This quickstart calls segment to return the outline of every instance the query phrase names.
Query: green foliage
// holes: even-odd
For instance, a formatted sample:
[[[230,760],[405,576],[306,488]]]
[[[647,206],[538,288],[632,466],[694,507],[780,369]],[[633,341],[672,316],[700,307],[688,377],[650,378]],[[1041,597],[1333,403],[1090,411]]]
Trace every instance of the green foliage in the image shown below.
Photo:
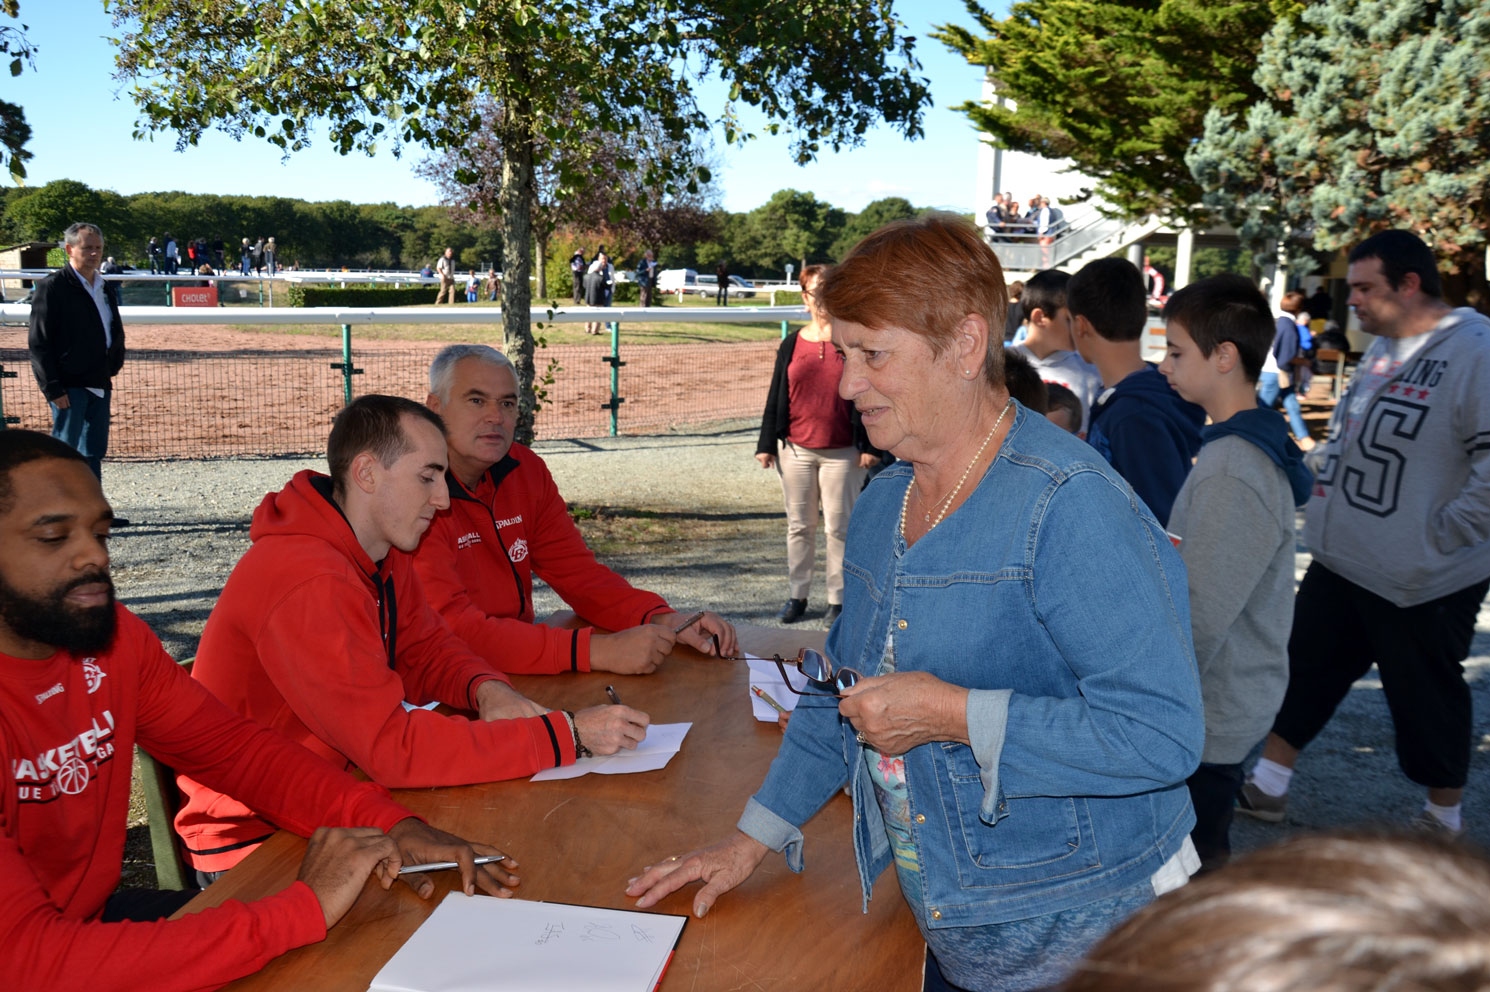
[[[304,267],[336,268],[415,269],[432,262],[448,245],[483,269],[501,255],[500,236],[454,223],[443,207],[401,207],[390,203],[355,205],[345,201],[313,202],[277,197],[218,196],[168,192],[122,196],[111,191],[96,191],[79,182],[63,179],[38,187],[6,190],[0,220],[8,240],[58,240],[68,224],[81,219],[101,225],[109,252],[124,264],[145,265],[148,238],[171,232],[181,239],[205,236],[209,242],[221,236],[226,243],[226,262],[236,266],[241,238],[276,237],[281,265],[294,262]]]
[[[1252,259],[1246,250],[1209,247],[1199,247],[1194,252],[1191,265],[1191,282],[1224,273],[1241,275],[1250,278],[1254,276]],[[1164,274],[1167,286],[1173,288],[1177,249],[1169,246],[1147,246],[1144,251],[1155,267]],[[1115,253],[1113,257],[1126,257],[1126,249]]]
[[[634,282],[617,283],[613,286],[612,301],[613,305],[625,305],[638,304],[640,300],[640,285]]]
[[[349,286],[345,288],[330,285],[291,283],[287,296],[287,305],[293,307],[345,307],[349,308],[430,305],[435,303],[437,288],[433,286]]]
[[[859,240],[886,224],[916,217],[920,212],[908,201],[900,197],[889,197],[868,203],[863,211],[847,218],[839,235],[829,249],[829,255],[835,261],[843,258]]]
[[[18,190],[7,198],[5,210],[7,226],[19,241],[60,241],[66,228],[73,222],[85,220],[98,224],[108,238],[111,218],[104,216],[104,201],[102,196],[82,183],[71,180],[56,180],[44,186]]]
[[[485,96],[502,109],[495,136],[501,151],[501,188],[494,204],[501,217],[508,303],[506,351],[517,367],[523,399],[519,438],[531,433],[534,343],[526,314],[534,243],[532,186],[540,143],[548,148],[561,185],[575,186],[593,135],[652,123],[651,132],[681,153],[652,157],[642,179],[646,188],[666,194],[697,177],[688,139],[714,123],[696,101],[694,86],[703,71],[719,74],[731,87],[723,118],[727,142],[745,140],[734,123],[735,104],[756,105],[774,127],[789,126],[798,160],[808,161],[821,149],[859,145],[870,126],[882,118],[910,137],[919,137],[928,91],[890,0],[836,0],[802,5],[741,0],[611,0],[601,8],[572,0],[303,0],[280,6],[244,0],[182,5],[179,0],[110,0],[122,30],[117,63],[122,75],[134,79],[140,131],[175,131],[181,144],[194,144],[209,127],[266,140],[290,152],[303,148],[320,120],[334,148],[343,153],[418,144],[437,152],[461,146],[476,100]]]
[[[31,129],[25,118],[23,108],[8,101],[0,100],[0,165],[7,169],[13,181],[20,185],[27,176],[25,163],[34,156],[24,148],[31,136]],[[34,70],[34,58],[37,48],[30,42],[25,24],[18,26],[0,25],[0,60],[8,61],[8,70],[11,77],[18,77],[29,64]],[[0,0],[0,13],[14,19],[19,17],[19,0]]]
[[[1093,191],[1123,215],[1154,215],[1191,219],[1202,216],[1201,189],[1184,162],[1188,145],[1201,134],[1203,117],[1211,107],[1227,113],[1261,95],[1251,78],[1261,37],[1274,20],[1269,5],[1243,0],[1029,0],[1013,4],[1008,19],[998,20],[974,0],[967,4],[982,30],[981,37],[958,25],[941,25],[932,35],[988,72],[1005,104],[966,103],[960,106],[977,128],[1003,147],[1054,159],[1070,159],[1077,170],[1096,179]]]
[[[1270,253],[1272,242],[1283,242],[1296,269],[1311,268],[1315,253],[1331,253],[1385,228],[1409,228],[1433,245],[1449,273],[1459,277],[1459,299],[1483,292],[1483,256],[1490,220],[1490,14],[1488,0],[1371,0],[1324,0],[1303,9],[1298,26],[1279,25],[1265,37],[1256,79],[1267,95],[1240,115],[1219,109],[1207,115],[1205,133],[1188,158],[1206,192],[1206,202],[1239,229],[1246,245],[1260,253]]]
[[[844,211],[816,198],[813,194],[786,189],[775,192],[768,202],[743,215],[716,211],[712,220],[717,237],[697,243],[693,254],[676,263],[667,262],[666,267],[689,267],[710,272],[719,261],[726,261],[734,273],[781,277],[788,262],[799,271],[805,261],[832,261],[832,245],[843,230],[848,216]]]

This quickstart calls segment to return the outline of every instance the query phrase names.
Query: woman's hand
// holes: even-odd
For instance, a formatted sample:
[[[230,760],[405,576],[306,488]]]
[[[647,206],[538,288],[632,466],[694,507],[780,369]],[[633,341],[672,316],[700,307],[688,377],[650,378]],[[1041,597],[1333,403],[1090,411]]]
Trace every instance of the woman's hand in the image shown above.
[[[695,881],[705,882],[694,900],[693,911],[697,918],[704,917],[719,896],[738,885],[750,876],[766,855],[768,848],[738,830],[727,839],[705,848],[669,858],[654,865],[647,866],[641,876],[631,879],[625,891],[628,896],[637,897],[636,907],[647,909],[685,885]]]
[[[926,672],[906,672],[866,678],[844,691],[839,707],[840,715],[849,720],[866,744],[887,755],[900,755],[918,745],[934,741],[969,742],[966,718],[967,689],[945,682]]]
[[[758,453],[754,456],[763,469],[771,469],[775,464],[776,459],[774,455],[767,453]]]

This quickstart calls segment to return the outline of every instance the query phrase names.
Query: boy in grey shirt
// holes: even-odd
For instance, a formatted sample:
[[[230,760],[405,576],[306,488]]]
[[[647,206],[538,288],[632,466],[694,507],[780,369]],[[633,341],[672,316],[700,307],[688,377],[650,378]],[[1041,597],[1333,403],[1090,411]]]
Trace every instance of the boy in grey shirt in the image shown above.
[[[1242,760],[1269,730],[1288,683],[1287,643],[1292,619],[1295,509],[1307,501],[1313,480],[1280,415],[1258,405],[1255,387],[1275,330],[1267,301],[1249,279],[1221,274],[1176,291],[1164,308],[1168,349],[1159,370],[1181,397],[1204,408],[1212,423],[1201,431],[1202,448],[1174,503],[1167,526],[1187,567],[1193,637],[1205,710],[1206,735],[1201,764],[1187,781],[1198,821],[1191,835],[1205,871],[1224,866],[1230,855],[1229,833],[1235,799],[1243,780]]]

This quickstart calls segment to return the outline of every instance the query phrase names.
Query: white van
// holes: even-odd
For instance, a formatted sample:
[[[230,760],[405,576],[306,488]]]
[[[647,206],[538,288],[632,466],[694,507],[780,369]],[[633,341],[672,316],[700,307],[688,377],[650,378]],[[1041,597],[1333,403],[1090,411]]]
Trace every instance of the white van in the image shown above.
[[[665,293],[676,293],[681,291],[687,293],[699,292],[697,270],[689,269],[670,269],[661,271],[658,276],[657,285],[658,291]]]

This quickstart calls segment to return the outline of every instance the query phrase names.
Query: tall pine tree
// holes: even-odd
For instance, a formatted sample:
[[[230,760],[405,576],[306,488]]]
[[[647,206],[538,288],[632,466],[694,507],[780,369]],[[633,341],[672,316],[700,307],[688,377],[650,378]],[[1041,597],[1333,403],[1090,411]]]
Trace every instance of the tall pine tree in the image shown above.
[[[973,0],[967,0],[968,11],[979,21],[982,37],[956,25],[940,25],[932,35],[986,71],[1002,97],[1013,101],[1013,107],[970,102],[957,108],[1002,147],[1045,157],[1070,159],[1078,171],[1097,180],[1092,191],[1120,214],[1198,219],[1204,216],[1200,188],[1185,162],[1185,152],[1201,132],[1203,117],[1211,107],[1234,111],[1262,95],[1252,80],[1260,38],[1275,19],[1268,3],[1217,0],[1028,0],[1013,5],[1007,18],[999,20]]]
[[[1266,95],[1240,115],[1218,107],[1206,115],[1204,135],[1187,158],[1205,192],[1205,203],[1237,227],[1248,246],[1262,254],[1281,241],[1295,266],[1306,269],[1315,253],[1337,251],[1383,228],[1410,228],[1430,243],[1443,261],[1450,297],[1486,308],[1484,258],[1490,214],[1490,0],[1326,0],[1303,7],[1296,20],[1279,22],[1265,38],[1255,80]]]

